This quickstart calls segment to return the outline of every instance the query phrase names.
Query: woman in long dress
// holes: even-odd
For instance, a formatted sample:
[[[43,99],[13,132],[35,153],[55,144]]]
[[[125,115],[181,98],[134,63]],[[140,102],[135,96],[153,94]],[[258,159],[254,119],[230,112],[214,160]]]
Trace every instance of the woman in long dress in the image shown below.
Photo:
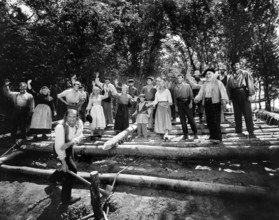
[[[170,107],[173,103],[170,91],[165,87],[165,82],[162,78],[158,77],[156,80],[158,86],[157,91],[155,95],[155,100],[151,103],[146,105],[149,106],[153,105],[153,106],[157,105],[157,109],[155,115],[155,126],[154,131],[159,134],[164,134],[164,139],[167,139],[168,133],[172,128]]]
[[[104,113],[102,105],[102,100],[107,98],[108,96],[108,94],[106,90],[104,95],[101,95],[100,93],[101,89],[96,86],[94,88],[93,86],[93,91],[90,95],[88,104],[86,109],[88,114],[89,112],[92,117],[92,122],[90,125],[91,135],[92,135],[91,139],[93,139],[94,133],[96,130],[98,135],[100,138],[102,134],[102,132],[106,126],[106,122]]]
[[[133,104],[134,100],[128,93],[127,95],[128,86],[126,85],[122,85],[121,92],[116,94],[117,102],[118,105],[116,113],[115,118],[114,130],[117,132],[120,132],[124,130],[129,127],[129,108],[132,102]]]
[[[33,137],[34,141],[38,139],[37,134],[42,134],[42,139],[46,139],[48,138],[46,134],[51,133],[52,125],[52,116],[56,116],[56,113],[54,105],[53,99],[50,95],[50,91],[48,87],[44,86],[41,88],[39,93],[37,93],[32,89],[31,84],[32,80],[29,80],[27,84],[28,84],[28,90],[33,94],[36,99],[36,106],[33,113],[31,121],[30,130],[30,134],[31,132],[34,136]]]

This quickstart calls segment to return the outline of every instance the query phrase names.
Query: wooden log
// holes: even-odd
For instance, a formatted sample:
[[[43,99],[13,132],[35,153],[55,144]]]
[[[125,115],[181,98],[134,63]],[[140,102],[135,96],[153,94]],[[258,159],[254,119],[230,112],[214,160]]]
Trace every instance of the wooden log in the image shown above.
[[[18,150],[20,151],[16,151],[9,154],[1,157],[0,160],[0,165],[9,161],[13,160],[18,157],[24,155],[24,151]]]
[[[135,131],[136,131],[137,127],[137,126],[133,124],[131,125],[126,129],[118,134],[117,135],[106,142],[103,147],[103,150],[109,150],[121,141],[125,139],[127,136],[131,134]]]
[[[140,146],[144,145],[157,146],[180,147],[203,147],[216,146],[216,145],[209,141],[201,140],[199,142],[193,141],[186,142],[184,141],[176,141],[166,142],[162,141],[152,142],[127,142],[122,144],[122,145],[133,146],[135,145]],[[254,146],[262,146],[279,145],[279,141],[277,138],[273,138],[276,140],[263,140],[257,139],[251,140],[247,139],[243,139],[232,141],[234,140],[229,140],[223,141],[222,146],[242,146],[244,145],[253,147]]]
[[[98,171],[94,171],[90,173],[91,181],[90,191],[91,197],[91,204],[94,212],[95,220],[100,220],[103,218],[104,218],[101,201],[99,187],[100,182],[99,179]]]
[[[272,125],[279,125],[279,114],[277,113],[270,112],[265,110],[259,110],[255,112],[256,117],[266,121],[267,124]]]
[[[265,189],[265,188],[257,186],[246,186],[232,185],[216,183],[212,183],[182,180],[164,178],[140,175],[135,175],[121,174],[117,176],[118,184],[123,184],[143,187],[150,187],[154,188],[172,190],[174,191],[192,194],[197,194],[215,196],[224,196],[228,197],[235,196],[239,196],[243,199],[243,196],[254,196],[262,198],[269,198],[278,199],[278,192]],[[8,171],[18,173],[18,174],[37,175],[48,177],[52,174],[54,170],[49,170],[26,167],[13,166],[5,165],[1,165],[0,168],[1,171]],[[106,182],[112,182],[115,178],[117,174],[113,173],[107,173],[105,174],[100,174],[99,177],[100,180]],[[84,178],[90,179],[90,174],[87,172],[79,172],[78,174]]]
[[[260,129],[273,128],[277,128],[278,130],[278,126],[274,125],[258,124],[254,124],[254,129]],[[227,129],[232,128],[233,131],[234,131],[233,129],[235,129],[235,125],[234,125],[230,123],[228,124],[221,124],[221,129]],[[208,126],[204,124],[198,124],[196,125],[197,129],[208,129]],[[180,124],[175,124],[177,125],[173,125],[172,128],[174,130],[182,130],[182,125]],[[243,124],[243,130],[246,130],[246,126],[247,125]],[[187,124],[188,129],[191,130],[191,128],[189,124]]]
[[[22,145],[23,139],[18,139],[20,140],[17,140],[15,144],[14,143],[12,147],[11,147],[1,155],[1,157],[4,156],[16,147],[20,145],[21,143]]]
[[[263,133],[278,132],[278,127],[266,128],[261,128],[261,129],[256,127],[254,131],[254,133]],[[221,133],[224,134],[235,133],[235,128],[221,128]],[[183,135],[183,131],[180,129],[172,129],[169,133],[169,135]],[[209,134],[209,129],[207,128],[203,128],[205,129],[200,128],[199,130],[198,128],[198,134]],[[189,134],[193,134],[192,130],[190,128],[189,130]],[[243,131],[247,131],[246,127],[243,127]]]
[[[164,146],[135,145],[120,145],[116,148],[109,151],[104,151],[101,147],[97,146],[75,146],[74,149],[75,153],[81,155],[104,156],[120,155],[131,156],[142,156],[158,158],[174,158],[172,159],[185,158],[192,159],[197,158],[201,159],[216,158],[254,158],[252,157],[261,158],[272,158],[279,154],[279,145],[261,146],[253,146],[249,145],[237,146],[225,146],[222,144],[218,144],[220,145],[197,147],[191,147],[179,148]],[[53,153],[53,149],[48,146],[42,146],[39,148],[32,145],[25,145],[24,151],[36,151]]]

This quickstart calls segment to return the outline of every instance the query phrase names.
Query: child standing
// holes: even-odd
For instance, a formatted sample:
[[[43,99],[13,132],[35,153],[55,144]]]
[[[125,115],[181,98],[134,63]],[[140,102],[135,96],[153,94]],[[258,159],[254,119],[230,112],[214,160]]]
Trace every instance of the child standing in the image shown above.
[[[140,102],[137,105],[136,110],[133,115],[134,116],[138,115],[137,116],[136,120],[137,124],[137,130],[138,134],[137,138],[141,138],[142,137],[146,139],[147,137],[147,130],[148,120],[150,116],[148,113],[148,108],[146,105],[145,96],[144,94],[140,94],[139,97]]]

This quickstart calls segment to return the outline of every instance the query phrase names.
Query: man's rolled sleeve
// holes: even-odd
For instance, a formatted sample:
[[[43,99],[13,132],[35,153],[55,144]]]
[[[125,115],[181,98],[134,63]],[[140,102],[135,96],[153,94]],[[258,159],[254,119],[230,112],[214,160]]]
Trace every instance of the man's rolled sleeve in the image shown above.
[[[64,129],[63,125],[59,124],[58,124],[55,129],[55,150],[58,156],[58,159],[62,160],[65,159],[66,155],[65,151],[61,149],[62,146],[65,142],[65,136]]]
[[[79,120],[79,126],[78,128],[75,136],[71,141],[75,143],[73,144],[79,144],[83,137],[83,124],[81,120]]]

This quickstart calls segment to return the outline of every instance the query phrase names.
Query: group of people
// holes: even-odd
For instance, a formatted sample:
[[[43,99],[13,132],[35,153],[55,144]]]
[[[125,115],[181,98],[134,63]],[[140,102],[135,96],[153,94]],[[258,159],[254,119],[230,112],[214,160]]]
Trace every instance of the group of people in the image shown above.
[[[189,139],[187,124],[187,120],[190,125],[195,139],[197,139],[197,127],[194,118],[195,115],[199,117],[201,123],[203,123],[205,117],[210,133],[210,138],[215,143],[220,143],[222,139],[220,124],[222,116],[227,104],[231,100],[233,105],[235,117],[236,129],[236,133],[242,133],[242,114],[244,116],[248,132],[250,137],[254,137],[251,105],[250,101],[255,92],[253,79],[250,73],[241,69],[238,63],[235,66],[235,73],[228,77],[223,69],[219,70],[219,74],[217,77],[213,68],[206,69],[202,75],[197,69],[191,77],[188,73],[185,77],[181,74],[167,78],[159,77],[155,79],[151,76],[146,77],[146,85],[142,88],[140,92],[135,88],[133,79],[129,79],[126,84],[120,85],[116,79],[113,85],[109,78],[104,78],[104,82],[101,83],[98,72],[92,83],[92,93],[88,94],[81,83],[74,79],[72,82],[72,87],[58,94],[57,98],[66,105],[66,109],[73,109],[77,110],[82,121],[85,122],[86,118],[90,118],[90,127],[93,140],[97,136],[101,136],[104,130],[110,125],[114,124],[114,128],[118,133],[129,127],[129,121],[138,123],[138,138],[147,138],[147,130],[153,131],[167,138],[168,134],[172,127],[172,120],[175,120],[178,112],[184,134],[183,139]],[[33,80],[28,80],[28,83],[20,82],[19,92],[14,92],[10,91],[9,86],[10,82],[6,81],[4,88],[5,94],[13,100],[14,106],[11,134],[13,138],[16,138],[17,127],[20,127],[21,133],[21,138],[26,138],[26,131],[29,116],[31,116],[30,132],[34,135],[34,140],[38,139],[38,134],[42,134],[43,139],[47,138],[46,134],[51,132],[51,127],[52,117],[56,115],[53,99],[50,95],[50,90],[47,86],[43,86],[39,91],[34,91],[31,84]]]
[[[72,197],[71,194],[74,178],[69,172],[77,172],[76,166],[73,160],[73,146],[82,140],[85,118],[89,118],[93,138],[96,131],[98,136],[102,136],[102,132],[110,124],[114,124],[114,128],[118,133],[129,127],[129,120],[137,123],[137,138],[146,138],[148,129],[167,138],[169,132],[172,128],[172,120],[176,119],[177,111],[182,125],[184,141],[189,138],[187,124],[188,120],[193,132],[194,139],[198,139],[196,123],[194,117],[196,110],[201,123],[204,121],[203,114],[205,112],[206,123],[210,132],[209,138],[213,143],[218,144],[222,142],[221,125],[221,114],[231,99],[235,117],[235,133],[242,134],[242,115],[244,116],[249,137],[255,139],[250,99],[255,93],[253,79],[250,73],[241,69],[237,63],[235,73],[228,78],[222,70],[220,75],[216,76],[214,69],[209,68],[204,71],[202,75],[196,70],[192,76],[188,75],[184,76],[180,74],[170,79],[159,77],[155,79],[151,76],[146,77],[146,85],[142,88],[140,94],[134,86],[134,80],[130,79],[120,86],[116,79],[114,86],[107,77],[101,83],[98,73],[92,83],[92,92],[89,96],[80,82],[74,80],[72,87],[58,94],[57,98],[66,104],[67,110],[63,121],[55,127],[55,151],[62,165],[61,169],[65,178],[63,178],[61,199],[63,203],[68,204],[78,201],[80,197]],[[52,117],[56,115],[55,107],[48,87],[44,86],[37,92],[32,89],[31,81],[19,83],[19,92],[11,92],[9,86],[10,82],[6,80],[3,90],[5,94],[10,97],[14,105],[11,136],[16,139],[18,125],[21,131],[21,138],[26,138],[26,129],[29,116],[32,116],[30,130],[34,135],[34,139],[38,139],[37,134],[43,134],[42,138],[47,138],[46,134],[51,131]],[[52,182],[56,181],[58,175],[56,171],[51,177]],[[113,120],[113,104],[116,100],[115,120]]]

